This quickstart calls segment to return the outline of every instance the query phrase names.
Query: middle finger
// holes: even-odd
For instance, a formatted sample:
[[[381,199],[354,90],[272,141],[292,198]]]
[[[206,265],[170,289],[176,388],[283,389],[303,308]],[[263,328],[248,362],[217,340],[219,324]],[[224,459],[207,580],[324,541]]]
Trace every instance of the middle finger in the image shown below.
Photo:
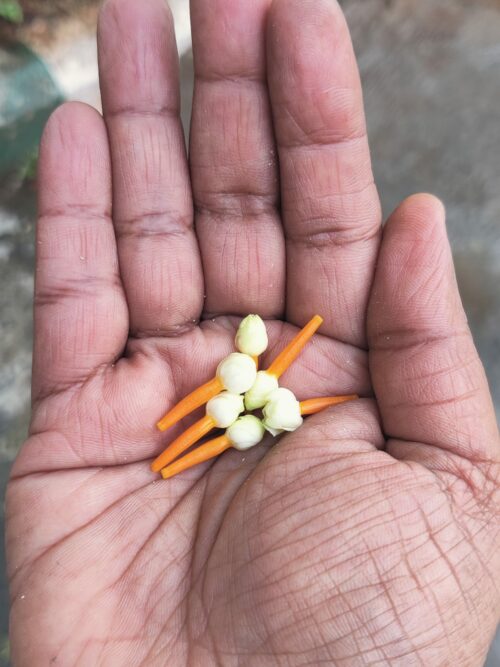
[[[190,161],[195,209],[195,221],[203,262],[206,291],[206,313],[243,315],[254,311],[267,318],[281,316],[284,308],[284,288],[285,274],[284,241],[278,210],[278,174],[266,80],[264,24],[270,0],[191,0],[195,82],[191,134]]]

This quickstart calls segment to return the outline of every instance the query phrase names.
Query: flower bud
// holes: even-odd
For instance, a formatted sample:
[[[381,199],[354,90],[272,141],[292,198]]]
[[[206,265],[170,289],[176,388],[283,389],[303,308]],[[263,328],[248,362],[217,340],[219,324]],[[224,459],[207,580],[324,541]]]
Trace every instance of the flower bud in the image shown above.
[[[241,353],[232,353],[221,362],[217,369],[217,376],[222,383],[225,389],[234,394],[240,394],[248,391],[255,381],[257,372],[255,363],[251,356]]]
[[[268,401],[263,410],[264,419],[263,423],[265,428],[274,435],[282,431],[294,431],[302,425],[303,421],[301,414],[300,404],[290,390],[283,388],[277,388],[268,396]]]
[[[226,435],[230,440],[234,448],[242,451],[251,448],[261,441],[265,433],[265,429],[261,421],[256,417],[252,415],[246,415],[236,420],[226,431]]]
[[[250,411],[264,407],[271,392],[278,388],[278,380],[275,376],[270,374],[265,371],[258,371],[255,381],[251,388],[245,394],[245,408]]]
[[[208,401],[206,407],[206,412],[215,422],[217,428],[226,428],[235,422],[244,409],[243,397],[238,394],[234,394],[226,391],[219,394]]]
[[[265,324],[259,315],[249,315],[241,321],[235,339],[236,348],[241,352],[253,356],[258,356],[266,350],[268,345],[268,338]]]

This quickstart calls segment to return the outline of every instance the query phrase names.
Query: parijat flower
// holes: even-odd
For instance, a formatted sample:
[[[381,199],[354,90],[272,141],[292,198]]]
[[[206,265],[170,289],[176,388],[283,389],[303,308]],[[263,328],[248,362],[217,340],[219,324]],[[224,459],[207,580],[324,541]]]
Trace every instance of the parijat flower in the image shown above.
[[[357,398],[355,395],[311,399],[300,403],[290,390],[279,387],[278,379],[293,362],[322,323],[322,317],[315,315],[281,352],[266,370],[257,372],[259,355],[267,349],[268,341],[265,325],[259,315],[249,315],[241,321],[234,341],[239,352],[232,353],[219,363],[216,373],[216,377],[194,391],[176,405],[157,425],[160,430],[165,430],[206,402],[206,415],[174,440],[161,455],[156,458],[151,465],[153,472],[161,471],[163,477],[168,478],[198,463],[211,459],[231,447],[242,450],[255,446],[263,439],[266,430],[274,435],[299,428],[303,421],[303,416],[320,411],[329,406]],[[214,428],[226,428],[225,434],[206,443],[179,459],[176,458]],[[240,416],[245,409],[251,411],[263,407],[263,419],[248,414]]]
[[[302,425],[303,421],[300,404],[293,393],[288,389],[282,387],[276,389],[270,393],[268,400],[263,409],[263,413],[264,419],[263,423],[265,428],[273,435],[277,435],[284,431],[294,431]]]
[[[221,369],[226,370],[223,359],[217,370],[216,377],[192,392],[169,411],[157,424],[158,430],[165,431],[191,412],[203,405],[211,398],[225,389],[232,390],[223,383],[229,378],[233,379],[233,375],[229,373],[221,377]],[[305,345],[323,322],[322,318],[316,314],[278,356],[266,371],[269,375],[279,378],[298,356]],[[248,361],[240,360],[242,367],[248,368]],[[256,374],[252,381],[243,392],[251,388],[256,378]],[[255,367],[258,361],[254,358]],[[244,353],[232,353],[243,355]],[[235,337],[238,338],[238,332]]]
[[[220,363],[215,374],[224,388],[233,393],[241,394],[247,391],[252,386],[255,381],[257,373],[256,364],[252,357],[243,353],[237,352],[229,355]]]
[[[261,317],[257,315],[252,314],[244,318],[240,324],[235,339],[235,344],[238,351],[253,357],[258,357],[268,348],[268,338],[265,324]]]
[[[264,407],[268,400],[270,394],[277,389],[279,386],[278,378],[274,375],[269,374],[266,370],[257,372],[255,381],[250,389],[245,394],[245,406],[248,411],[252,411]]]
[[[266,429],[262,421],[252,415],[245,415],[238,418],[234,424],[226,430],[225,434],[206,443],[162,469],[161,474],[164,479],[169,478],[200,463],[207,461],[217,456],[231,447],[243,451],[260,443],[264,436]],[[357,399],[357,395],[350,395],[346,396],[326,397],[315,398],[300,402],[300,410],[302,416],[315,414],[330,406]]]
[[[262,421],[253,415],[245,415],[238,418],[226,431],[226,435],[231,442],[231,446],[243,452],[261,442],[265,433],[265,429]]]

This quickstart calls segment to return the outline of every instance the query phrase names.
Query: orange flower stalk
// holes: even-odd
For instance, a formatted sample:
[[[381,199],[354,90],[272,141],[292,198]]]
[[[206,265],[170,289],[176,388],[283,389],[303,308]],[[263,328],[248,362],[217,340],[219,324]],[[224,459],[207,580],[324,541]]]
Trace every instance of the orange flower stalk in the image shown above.
[[[161,470],[161,474],[164,479],[167,479],[194,466],[211,459],[219,455],[232,446],[230,440],[225,434],[208,442],[179,459]]]
[[[207,414],[203,418],[196,422],[171,443],[152,463],[150,468],[154,472],[158,472],[212,430],[216,425],[215,420]]]
[[[299,355],[304,347],[321,325],[323,322],[323,318],[316,314],[282,351],[271,364],[267,370],[268,374],[273,375],[278,378],[286,371]]]
[[[245,403],[247,410],[251,411],[265,406],[271,393],[279,387],[279,378],[289,367],[296,359],[306,344],[312,337],[324,320],[319,315],[315,315],[281,352],[271,364],[267,370],[257,372],[257,376],[253,385],[245,394]]]
[[[198,388],[183,399],[162,418],[157,424],[157,428],[161,431],[165,431],[186,416],[203,405],[222,391],[223,387],[220,379],[216,377]]]
[[[350,395],[331,397],[322,397],[310,399],[300,402],[301,413],[303,416],[312,415],[322,411],[328,407],[350,401],[360,398],[355,394],[352,395]]]

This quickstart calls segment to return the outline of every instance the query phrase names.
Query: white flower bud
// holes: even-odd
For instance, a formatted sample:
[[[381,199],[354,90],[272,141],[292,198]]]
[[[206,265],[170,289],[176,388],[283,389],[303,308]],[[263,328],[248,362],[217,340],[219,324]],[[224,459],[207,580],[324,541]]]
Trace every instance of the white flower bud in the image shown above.
[[[265,371],[258,371],[255,381],[251,388],[245,394],[245,408],[250,411],[264,407],[271,392],[278,388],[278,380],[275,376],[270,374]]]
[[[240,414],[244,411],[244,406],[243,397],[238,394],[234,394],[226,391],[219,394],[208,401],[206,407],[206,414],[212,418],[218,428],[226,428],[235,422]]]
[[[252,415],[245,415],[233,423],[226,431],[226,435],[230,440],[234,448],[242,451],[250,448],[261,442],[265,433],[265,429],[261,421],[256,417]]]
[[[236,348],[241,352],[253,356],[258,356],[266,350],[268,345],[268,338],[265,324],[259,315],[249,315],[241,321],[235,339]]]
[[[217,369],[217,376],[222,383],[225,389],[234,394],[240,394],[246,392],[253,384],[255,380],[257,372],[255,363],[251,356],[241,353],[232,353],[221,362]]]
[[[290,390],[283,388],[277,388],[268,396],[268,401],[263,410],[264,420],[263,422],[266,429],[275,435],[275,431],[294,431],[302,425],[303,421],[301,414],[300,404]]]

